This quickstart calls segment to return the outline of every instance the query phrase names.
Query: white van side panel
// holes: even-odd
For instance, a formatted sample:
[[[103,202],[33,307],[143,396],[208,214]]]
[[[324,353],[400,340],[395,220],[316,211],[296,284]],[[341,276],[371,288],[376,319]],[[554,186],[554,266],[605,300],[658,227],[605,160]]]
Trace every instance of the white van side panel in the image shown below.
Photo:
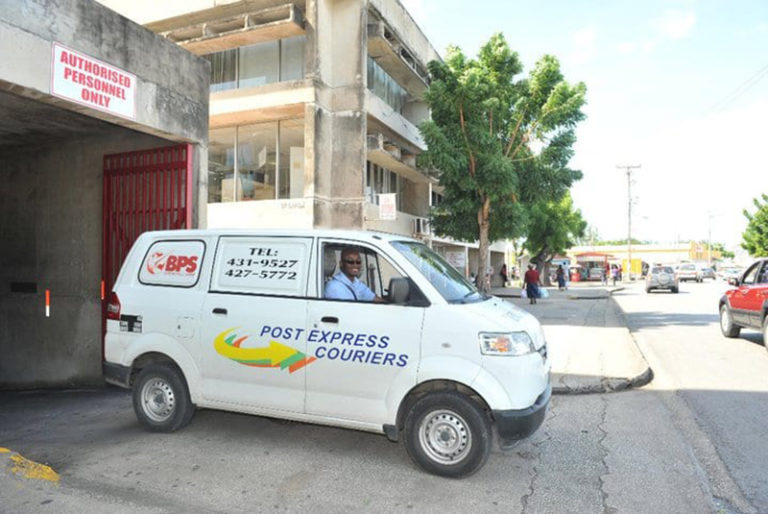
[[[187,348],[171,337],[157,333],[149,333],[133,339],[125,349],[122,357],[119,362],[129,367],[138,357],[147,353],[158,353],[166,355],[180,368],[187,382],[192,402],[197,404],[200,397],[200,372],[192,356]]]

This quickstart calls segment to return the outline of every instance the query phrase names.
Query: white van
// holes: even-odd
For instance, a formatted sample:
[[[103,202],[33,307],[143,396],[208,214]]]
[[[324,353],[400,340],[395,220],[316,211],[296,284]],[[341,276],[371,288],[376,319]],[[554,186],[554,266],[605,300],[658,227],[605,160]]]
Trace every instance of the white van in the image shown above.
[[[461,477],[477,471],[489,456],[494,426],[502,449],[536,431],[543,421],[551,393],[547,348],[542,330],[535,317],[500,299],[479,294],[450,264],[421,242],[395,235],[370,232],[325,230],[279,231],[192,230],[143,233],[126,258],[108,303],[104,372],[106,382],[133,389],[133,405],[139,421],[152,431],[172,432],[187,424],[197,408],[212,408],[383,433],[392,441],[403,439],[410,457],[425,470],[442,476]],[[376,297],[375,301],[354,301],[324,298],[327,283],[340,277],[341,258],[351,253],[359,279]]]

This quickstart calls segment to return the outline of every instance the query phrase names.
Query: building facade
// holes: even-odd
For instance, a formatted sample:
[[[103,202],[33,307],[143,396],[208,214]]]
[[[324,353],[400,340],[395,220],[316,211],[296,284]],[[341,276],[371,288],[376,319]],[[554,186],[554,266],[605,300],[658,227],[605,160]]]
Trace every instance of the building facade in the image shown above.
[[[428,86],[427,62],[441,57],[398,0],[309,0],[286,3],[271,0],[150,2],[142,0],[105,0],[101,2],[210,62],[210,122],[207,187],[208,227],[352,228],[387,232],[422,238],[447,255],[466,273],[477,265],[477,247],[434,238],[427,221],[431,205],[440,200],[441,191],[436,177],[416,165],[416,157],[426,148],[417,126],[430,116],[423,94]],[[491,265],[497,272],[504,260],[504,245],[493,246]]]

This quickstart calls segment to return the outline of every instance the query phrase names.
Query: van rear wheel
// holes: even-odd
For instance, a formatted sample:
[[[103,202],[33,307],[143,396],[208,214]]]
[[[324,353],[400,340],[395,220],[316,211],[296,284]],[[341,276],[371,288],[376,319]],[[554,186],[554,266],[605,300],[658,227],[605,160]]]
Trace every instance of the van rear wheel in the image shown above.
[[[491,430],[489,417],[482,408],[464,395],[452,391],[433,393],[425,396],[416,401],[409,412],[405,422],[405,446],[410,457],[417,465],[426,471],[441,476],[456,478],[468,476],[480,469],[486,461],[490,452],[491,440]]]
[[[173,432],[188,424],[195,412],[195,408],[190,399],[186,383],[180,372],[173,366],[166,364],[149,364],[140,371],[133,387],[133,406],[138,419],[148,430],[158,432]]]

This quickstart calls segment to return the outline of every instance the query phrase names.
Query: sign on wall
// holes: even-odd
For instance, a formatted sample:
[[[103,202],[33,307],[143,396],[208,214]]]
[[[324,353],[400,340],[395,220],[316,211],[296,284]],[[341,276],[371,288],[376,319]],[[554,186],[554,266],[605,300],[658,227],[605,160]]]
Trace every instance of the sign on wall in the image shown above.
[[[446,260],[454,267],[458,269],[463,271],[466,265],[466,255],[464,250],[459,251],[446,251],[445,256]]]
[[[394,220],[397,218],[396,201],[396,193],[389,193],[385,194],[379,194],[379,220]]]
[[[105,63],[87,55],[68,48],[58,43],[53,43],[51,94],[89,107],[130,119],[135,119],[136,76],[121,69]]]

